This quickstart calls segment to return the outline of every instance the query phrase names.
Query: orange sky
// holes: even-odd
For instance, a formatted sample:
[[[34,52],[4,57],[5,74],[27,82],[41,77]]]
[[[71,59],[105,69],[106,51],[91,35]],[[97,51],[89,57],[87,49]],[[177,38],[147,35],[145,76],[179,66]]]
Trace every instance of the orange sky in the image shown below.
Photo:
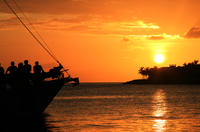
[[[118,81],[122,82],[142,77],[138,73],[138,69],[143,66],[147,67],[158,66],[167,66],[171,64],[181,65],[186,62],[190,62],[196,59],[200,60],[200,15],[199,0],[146,0],[16,0],[18,4],[49,46],[66,68],[70,68],[70,73],[74,76],[79,76],[82,82],[114,82]],[[52,66],[56,65],[55,61],[35,42],[24,28],[17,20],[1,0],[0,5],[0,61],[5,68],[13,60],[17,63],[27,58],[32,65],[37,59],[46,70]],[[165,61],[161,64],[156,64],[153,59],[156,53],[162,53],[165,57]],[[21,17],[21,12],[16,6],[12,0],[7,0],[17,12]],[[28,22],[22,17],[25,23]]]

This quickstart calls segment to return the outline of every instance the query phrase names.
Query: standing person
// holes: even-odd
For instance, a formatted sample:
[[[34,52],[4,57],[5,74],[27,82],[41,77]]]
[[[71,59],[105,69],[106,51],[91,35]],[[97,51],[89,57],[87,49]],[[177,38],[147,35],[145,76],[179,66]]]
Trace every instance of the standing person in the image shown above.
[[[14,61],[12,61],[10,66],[7,68],[6,73],[6,74],[10,73],[8,74],[12,77],[16,74],[17,70],[17,66],[16,68]]]
[[[4,76],[4,69],[1,65],[0,63],[0,80],[2,80]]]
[[[18,65],[17,72],[17,76],[20,78],[22,78],[24,74],[23,73],[23,63],[21,61]]]
[[[34,78],[36,82],[41,81],[43,77],[42,76],[44,72],[44,71],[41,65],[40,66],[38,61],[36,61],[34,67],[33,66],[34,74]]]
[[[23,64],[21,61],[18,65],[17,70],[17,75],[16,73],[17,76],[15,80],[17,81],[15,81],[15,85],[16,85],[18,90],[16,90],[20,93],[23,93],[25,83],[26,85],[28,81],[27,82],[28,78],[27,80],[23,70]]]
[[[28,62],[28,60],[24,60],[23,70],[23,74],[24,80],[23,78],[24,82],[24,88],[30,87],[31,83],[30,82],[31,76],[32,78],[31,73],[31,66]]]
[[[0,64],[0,75],[4,75],[4,69],[1,65],[1,62]]]
[[[1,65],[1,62],[0,65],[0,91],[5,90],[4,81],[4,69]]]
[[[34,74],[37,75],[42,75],[40,74],[44,73],[44,71],[41,65],[40,66],[38,61],[36,61],[34,67],[33,66]]]
[[[25,76],[29,78],[31,73],[31,66],[32,65],[28,64],[28,60],[24,60],[23,71]]]

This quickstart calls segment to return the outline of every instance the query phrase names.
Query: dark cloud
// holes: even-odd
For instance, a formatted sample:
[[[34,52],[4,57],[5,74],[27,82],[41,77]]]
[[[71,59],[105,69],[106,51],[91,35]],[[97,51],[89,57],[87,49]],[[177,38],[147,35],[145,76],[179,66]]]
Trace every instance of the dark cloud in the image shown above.
[[[185,36],[185,38],[200,38],[200,27],[194,27],[190,29]]]

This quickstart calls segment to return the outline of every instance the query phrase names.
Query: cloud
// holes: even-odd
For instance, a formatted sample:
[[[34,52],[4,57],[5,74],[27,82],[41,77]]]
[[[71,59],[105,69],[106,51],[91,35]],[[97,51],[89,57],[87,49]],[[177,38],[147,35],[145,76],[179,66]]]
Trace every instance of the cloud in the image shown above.
[[[16,0],[17,4],[22,8],[25,13],[47,14],[90,14],[105,14],[109,12],[111,12],[112,8],[111,8],[113,4],[112,3],[113,0],[100,0],[102,1],[96,0],[53,0]],[[0,12],[7,13],[11,13],[7,7],[6,7],[5,3],[1,2],[0,3]],[[10,5],[19,13],[20,13],[20,10],[17,9],[15,3],[15,2],[8,0],[10,1],[7,0]]]
[[[140,20],[137,21],[132,23],[127,23],[123,25],[125,29],[126,28],[140,28],[143,29],[141,28],[146,29],[159,29],[160,27],[159,26],[152,23],[145,23],[144,21]]]
[[[16,27],[16,25],[19,25],[17,18],[13,17],[10,17],[6,19],[0,19],[0,29],[7,29],[12,27]]]
[[[15,17],[8,17],[6,18],[0,19],[0,30],[9,29],[13,29],[19,26],[22,26],[18,19]],[[31,21],[29,24],[29,21],[22,19],[24,23],[28,25],[30,27],[31,25],[35,26],[39,26],[46,25],[52,22],[50,22],[50,21],[46,19],[42,19],[38,21],[38,20]]]
[[[160,40],[164,39],[164,37],[160,35],[155,36],[157,35],[153,35],[151,36],[147,39],[152,40]]]
[[[59,31],[69,31],[83,33],[89,34],[108,35],[121,35],[130,36],[128,37],[124,37],[123,40],[125,42],[131,41],[131,39],[146,40],[154,40],[173,39],[178,39],[183,38],[178,35],[170,35],[165,33],[161,34],[154,34],[154,31],[159,29],[160,27],[157,25],[151,22],[145,22],[141,20],[138,20],[130,22],[115,22],[117,21],[110,22],[106,22],[100,18],[92,16],[87,16],[87,18],[77,15],[66,15],[62,17],[46,18],[36,19],[32,19],[31,24],[38,27],[37,29],[54,30]],[[0,29],[4,29],[15,28],[15,27],[21,25],[15,17],[9,17],[6,19],[0,19]],[[30,25],[26,22],[28,21],[24,21],[29,27]]]
[[[163,34],[153,35],[151,35],[147,36],[147,39],[152,40],[160,40],[164,39],[173,40],[181,39],[183,38],[179,35],[172,35],[164,33]]]
[[[84,17],[86,16],[71,16],[71,18],[68,16],[64,16],[64,18],[55,18],[51,20],[48,21],[51,22],[56,22],[62,24],[66,23],[67,24],[76,24],[76,26],[85,25],[92,27],[98,27],[102,29],[102,30],[109,29],[124,31],[138,30],[149,29],[157,29],[161,28],[159,26],[152,23],[145,23],[144,21],[140,20],[129,22],[124,22],[112,21],[106,22],[101,18],[100,18],[93,16],[87,16],[87,18]]]
[[[77,15],[66,15],[68,16],[63,16],[63,18],[54,18],[49,21],[53,22],[68,23],[78,23],[82,22],[89,21],[93,18],[89,16],[87,16],[83,15],[85,16]]]
[[[185,38],[200,38],[200,27],[193,27],[186,33]]]
[[[132,35],[133,38],[137,38],[151,40],[174,39],[180,38],[180,35],[173,35],[161,34],[155,35],[155,31],[159,31],[160,26],[153,22],[145,21],[136,17],[133,17],[133,12],[129,12],[126,7],[128,3],[121,0],[92,0],[94,1],[88,0],[47,0],[20,0],[17,1],[20,6],[28,16],[34,17],[34,20],[30,22],[34,25],[39,26],[38,30],[39,29],[63,31],[68,31],[79,32],[88,34],[111,35]],[[11,18],[6,19],[8,20],[0,18],[0,27],[1,29],[10,27],[15,28],[13,27],[20,24]],[[1,3],[0,8],[0,12],[3,12],[5,14],[9,12],[10,13],[6,6]],[[10,4],[16,9],[17,9],[13,2],[9,1]],[[126,0],[131,4],[140,2],[141,1],[135,2],[131,2],[131,0]],[[16,11],[20,14],[19,10]],[[132,5],[131,8],[132,11]]]
[[[44,17],[39,19],[35,18],[31,18],[31,24],[35,25],[36,26],[42,26],[39,28],[42,28],[48,30],[72,31],[89,33],[90,34],[101,34],[128,35],[137,34],[141,33],[148,32],[161,28],[157,25],[150,22],[145,22],[141,20],[127,21],[120,22],[116,21],[107,21],[102,18],[98,16],[94,16],[88,15],[87,16],[83,15],[60,15],[62,16],[50,17]],[[0,27],[3,28],[11,26],[14,28],[14,26],[19,25],[19,22],[13,17],[9,17],[6,19],[0,19]],[[28,21],[24,21],[25,23],[29,25]]]
[[[44,27],[44,29],[53,30],[77,31],[95,34],[120,34],[125,35],[138,34],[138,32],[148,31],[161,28],[152,22],[147,22],[136,18],[136,16],[131,12],[127,11],[126,1],[120,0],[63,0],[21,0],[17,1],[17,3],[27,16],[35,17],[35,20],[30,22],[39,26],[39,25]],[[11,13],[4,3],[0,1],[0,20],[1,18],[1,14],[7,14],[11,15]],[[10,5],[14,8],[19,15],[21,13],[19,9],[17,9],[15,3],[12,1],[8,1]],[[130,1],[132,0],[126,0],[128,2],[134,3]]]
[[[170,40],[182,39],[183,38],[179,35],[171,35],[164,33],[162,34],[158,34],[144,35],[129,35],[129,38],[135,39],[148,40],[161,40],[165,39]]]
[[[125,37],[122,39],[122,41],[127,42],[131,41],[130,40],[129,38]]]
[[[82,19],[73,20],[67,19],[55,19],[51,21],[52,23],[54,22],[58,23],[55,25],[60,25],[60,29],[58,26],[57,30],[61,30],[76,31],[83,31],[87,33],[96,34],[103,34],[122,35],[129,35],[147,32],[150,32],[154,30],[159,29],[159,26],[152,23],[146,23],[140,20],[141,21],[125,22],[118,22],[114,21],[110,22],[105,22],[101,19],[95,18],[90,18],[90,20]],[[56,28],[52,28],[53,31]],[[48,28],[51,29],[51,27]]]

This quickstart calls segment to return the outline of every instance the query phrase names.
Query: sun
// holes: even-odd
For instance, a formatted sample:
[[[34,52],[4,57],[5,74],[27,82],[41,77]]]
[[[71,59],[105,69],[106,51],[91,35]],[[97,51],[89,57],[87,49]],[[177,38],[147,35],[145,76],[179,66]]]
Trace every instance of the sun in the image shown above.
[[[163,55],[161,54],[156,54],[154,57],[154,61],[157,63],[162,63],[164,60],[165,59]]]

